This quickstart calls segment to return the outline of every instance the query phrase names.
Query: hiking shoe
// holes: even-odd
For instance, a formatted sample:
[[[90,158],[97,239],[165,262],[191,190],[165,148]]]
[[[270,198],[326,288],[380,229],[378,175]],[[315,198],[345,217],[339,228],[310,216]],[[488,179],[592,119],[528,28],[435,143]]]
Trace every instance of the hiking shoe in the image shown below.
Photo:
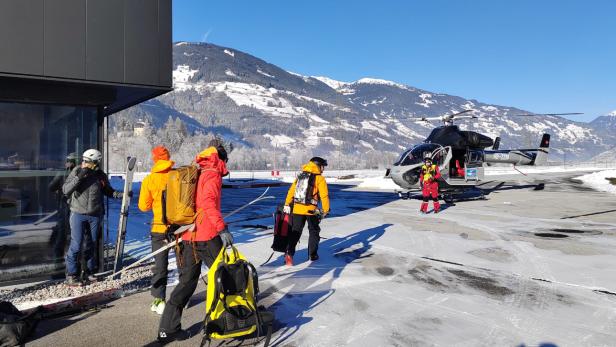
[[[287,254],[285,256],[285,262],[286,266],[293,266],[293,260],[292,256],[291,256]]]
[[[82,286],[83,284],[79,278],[79,277],[74,275],[70,275],[66,277],[66,281],[65,282],[68,286],[75,287]]]
[[[155,298],[151,306],[151,311],[155,312],[160,315],[162,315],[163,312],[165,307],[165,302],[163,299],[157,298]]]
[[[311,261],[315,261],[319,259],[319,258],[318,254],[313,254],[315,255],[310,255],[310,259]]]
[[[91,273],[87,272],[85,272],[83,278],[84,276],[84,280],[88,282],[96,282],[100,279],[98,277]]]
[[[179,330],[175,332],[169,333],[162,331],[159,332],[157,337],[157,341],[162,344],[166,344],[175,341],[181,341],[190,338],[190,333],[184,330],[179,329],[181,330]]]

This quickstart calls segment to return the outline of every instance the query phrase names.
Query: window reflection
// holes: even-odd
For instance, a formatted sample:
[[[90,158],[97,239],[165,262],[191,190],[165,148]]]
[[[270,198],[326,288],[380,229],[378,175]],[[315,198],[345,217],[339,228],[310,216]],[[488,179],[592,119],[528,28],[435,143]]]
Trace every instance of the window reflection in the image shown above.
[[[71,154],[81,154],[85,148],[97,148],[97,117],[96,108],[48,105],[37,105],[13,103],[0,103],[0,282],[14,280],[41,275],[63,274],[64,270],[64,255],[70,233],[68,226],[68,210],[65,199],[57,187],[58,182],[62,181],[67,173],[67,157]]]

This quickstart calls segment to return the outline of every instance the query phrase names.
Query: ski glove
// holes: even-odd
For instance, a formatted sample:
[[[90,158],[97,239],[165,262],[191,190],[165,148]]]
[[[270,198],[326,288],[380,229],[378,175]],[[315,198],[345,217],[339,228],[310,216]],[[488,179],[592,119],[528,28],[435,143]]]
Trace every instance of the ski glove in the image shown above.
[[[124,193],[121,191],[114,191],[112,197],[116,199],[122,199]],[[129,198],[132,198],[133,194],[132,190],[131,192],[130,190],[127,195],[128,195]]]
[[[233,236],[229,231],[227,226],[225,226],[225,227],[219,234],[219,235],[225,248],[233,244]]]
[[[283,213],[287,214],[291,214],[291,207],[287,205],[286,204],[283,208]]]
[[[93,170],[92,170],[88,168],[81,168],[77,174],[78,179],[80,179],[80,180],[85,178],[91,174]]]

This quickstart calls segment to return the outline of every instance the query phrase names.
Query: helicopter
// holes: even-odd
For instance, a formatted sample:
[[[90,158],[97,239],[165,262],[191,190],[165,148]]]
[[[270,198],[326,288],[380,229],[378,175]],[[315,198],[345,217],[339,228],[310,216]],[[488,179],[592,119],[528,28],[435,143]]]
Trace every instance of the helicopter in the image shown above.
[[[434,128],[424,142],[405,150],[391,167],[386,170],[385,177],[391,178],[396,185],[403,189],[396,192],[401,197],[411,198],[411,190],[420,189],[419,175],[426,154],[431,157],[434,164],[438,165],[442,178],[438,180],[439,191],[446,202],[453,201],[455,197],[461,195],[470,190],[477,190],[484,182],[484,167],[493,164],[534,165],[544,165],[547,161],[549,152],[550,134],[544,133],[537,148],[515,149],[499,149],[500,143],[500,137],[493,139],[477,132],[461,130],[453,121],[460,119],[476,119],[481,117],[469,113],[476,110],[470,109],[459,112],[436,117],[411,118],[423,122],[440,121],[444,125]],[[552,113],[548,114],[518,114],[512,116],[550,116],[577,115],[582,113]],[[480,198],[484,198],[483,190],[479,189]]]

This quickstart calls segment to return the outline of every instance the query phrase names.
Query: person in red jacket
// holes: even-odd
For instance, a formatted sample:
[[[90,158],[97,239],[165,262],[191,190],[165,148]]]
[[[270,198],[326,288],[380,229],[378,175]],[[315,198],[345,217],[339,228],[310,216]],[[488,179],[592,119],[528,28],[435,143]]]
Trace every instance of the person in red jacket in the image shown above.
[[[209,267],[211,266],[223,246],[230,245],[234,240],[224,221],[221,212],[222,177],[228,174],[226,166],[227,156],[225,149],[218,140],[212,140],[209,147],[197,155],[195,159],[200,168],[200,175],[197,183],[196,200],[197,217],[195,223],[195,230],[186,232],[181,236],[183,241],[181,255],[183,261],[179,271],[179,283],[172,292],[162,315],[159,328],[158,341],[165,342],[183,339],[188,336],[186,332],[181,329],[181,317],[183,309],[196,289],[201,272],[202,261]]]
[[[427,213],[429,197],[432,197],[434,208],[434,213],[438,213],[440,210],[440,205],[438,201],[438,183],[437,181],[441,176],[438,165],[433,164],[430,154],[428,152],[424,157],[424,165],[422,165],[420,173],[420,183],[422,186],[422,193],[423,201],[420,210],[421,213]]]

